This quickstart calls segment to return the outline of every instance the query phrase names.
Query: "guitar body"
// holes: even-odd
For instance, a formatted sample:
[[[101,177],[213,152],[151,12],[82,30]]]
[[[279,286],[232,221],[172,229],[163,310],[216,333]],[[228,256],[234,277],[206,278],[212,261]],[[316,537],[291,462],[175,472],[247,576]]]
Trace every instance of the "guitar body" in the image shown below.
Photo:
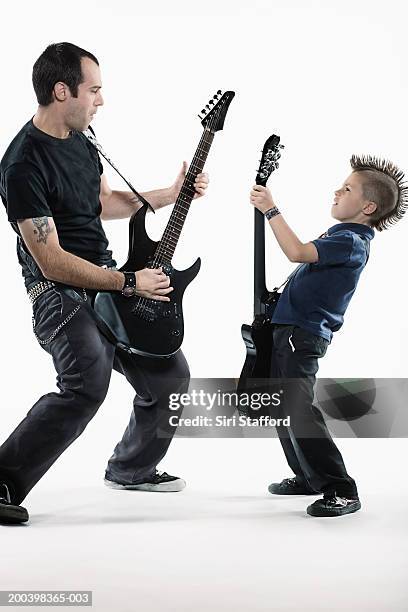
[[[261,316],[257,316],[252,325],[243,324],[241,328],[241,333],[247,351],[246,358],[241,373],[237,389],[243,391],[251,386],[250,380],[255,379],[265,379],[270,376],[272,347],[272,341],[273,327],[270,321]]]
[[[273,311],[277,303],[280,294],[275,291],[270,292],[266,292],[266,298],[261,302],[263,313],[255,315],[252,325],[243,324],[241,328],[241,333],[246,349],[246,358],[241,373],[237,387],[238,392],[242,392],[253,387],[257,380],[262,379],[266,379],[270,378],[273,341],[273,325],[271,322]]]
[[[201,264],[199,257],[191,267],[180,272],[170,265],[163,265],[163,270],[170,278],[171,286],[175,289],[169,294],[170,302],[157,301],[137,296],[127,298],[118,292],[99,292],[95,299],[94,309],[118,340],[120,347],[130,352],[153,357],[169,357],[178,351],[183,340],[184,328],[182,301],[185,289],[198,274]],[[131,217],[129,228],[129,252],[127,261],[119,270],[124,271],[137,271],[150,266],[159,242],[150,240],[145,228],[145,216],[148,208],[144,206]]]

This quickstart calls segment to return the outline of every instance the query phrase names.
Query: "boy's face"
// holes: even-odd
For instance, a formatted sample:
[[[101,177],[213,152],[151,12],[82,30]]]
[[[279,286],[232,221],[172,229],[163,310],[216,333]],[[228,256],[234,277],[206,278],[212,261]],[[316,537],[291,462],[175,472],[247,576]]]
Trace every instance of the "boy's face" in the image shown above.
[[[368,224],[368,216],[374,212],[376,205],[364,198],[361,179],[358,173],[352,172],[340,188],[335,191],[335,196],[331,211],[332,217],[341,222],[351,222]]]

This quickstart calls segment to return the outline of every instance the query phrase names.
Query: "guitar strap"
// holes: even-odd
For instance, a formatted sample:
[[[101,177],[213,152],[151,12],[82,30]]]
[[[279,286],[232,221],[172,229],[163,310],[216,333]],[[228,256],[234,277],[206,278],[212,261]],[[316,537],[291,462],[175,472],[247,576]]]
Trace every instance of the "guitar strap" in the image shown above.
[[[278,286],[273,288],[273,292],[276,292],[289,282],[289,280],[293,277],[294,277],[297,272],[304,264],[303,263],[299,265],[295,268],[295,269],[286,279],[282,284]]]
[[[104,151],[102,147],[96,138],[94,130],[89,126],[88,129],[81,133],[85,136],[85,137],[93,146],[97,151],[110,165],[119,175],[142,204],[147,206],[149,210],[155,213],[154,209],[151,205],[132,185],[129,180],[124,177],[114,163],[108,156]]]

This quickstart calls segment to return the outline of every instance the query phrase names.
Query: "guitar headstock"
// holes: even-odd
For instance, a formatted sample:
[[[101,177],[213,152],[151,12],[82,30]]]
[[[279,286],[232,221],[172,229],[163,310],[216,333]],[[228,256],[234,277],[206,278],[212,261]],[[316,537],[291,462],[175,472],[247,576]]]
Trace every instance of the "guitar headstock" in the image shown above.
[[[223,129],[226,114],[230,104],[236,93],[232,91],[226,91],[223,95],[220,89],[214,96],[209,102],[206,107],[202,109],[200,114],[198,115],[204,128],[208,129],[214,133]]]
[[[285,146],[280,144],[280,137],[274,134],[268,138],[265,143],[263,149],[259,167],[256,178],[256,184],[265,186],[272,172],[279,167],[278,161],[281,156],[280,151]]]

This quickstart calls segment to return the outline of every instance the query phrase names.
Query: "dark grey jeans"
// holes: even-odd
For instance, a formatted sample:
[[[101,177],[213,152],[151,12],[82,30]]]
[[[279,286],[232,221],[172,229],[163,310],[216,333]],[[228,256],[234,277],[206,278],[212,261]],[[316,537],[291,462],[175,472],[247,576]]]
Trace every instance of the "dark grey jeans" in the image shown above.
[[[291,427],[278,427],[278,434],[287,460],[298,481],[314,492],[336,492],[337,496],[358,497],[356,483],[347,473],[342,457],[329,432],[319,408],[313,405],[316,376],[318,369],[318,359],[325,355],[328,345],[328,341],[299,327],[291,325],[276,325],[273,334],[273,344],[271,378],[276,379],[280,387],[284,391],[279,412],[281,417],[290,416]]]
[[[168,394],[187,392],[189,382],[189,371],[187,363],[181,351],[167,359],[155,359],[128,354],[119,350],[100,333],[93,318],[88,304],[82,304],[76,313],[49,344],[42,346],[52,357],[57,374],[57,384],[59,391],[46,394],[37,401],[24,419],[0,448],[0,481],[8,485],[14,503],[19,504],[65,449],[81,434],[104,400],[108,390],[111,374],[113,368],[124,375],[136,392],[130,421],[107,466],[106,475],[111,479],[124,483],[136,483],[154,474],[156,466],[166,453],[176,428],[169,425]],[[36,335],[41,339],[47,339],[78,303],[57,288],[52,288],[38,297],[33,307]]]

